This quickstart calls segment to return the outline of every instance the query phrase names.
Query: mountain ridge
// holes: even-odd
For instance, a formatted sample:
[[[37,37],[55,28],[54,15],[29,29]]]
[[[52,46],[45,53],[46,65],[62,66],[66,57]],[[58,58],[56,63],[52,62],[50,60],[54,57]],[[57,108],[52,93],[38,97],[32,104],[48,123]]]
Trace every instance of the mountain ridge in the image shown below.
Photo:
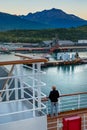
[[[1,31],[5,30],[3,31],[10,30],[14,30],[18,29],[16,30],[21,29],[41,29],[46,27],[46,25],[35,22],[28,20],[20,18],[19,16],[13,15],[6,13],[0,12],[0,31]]]
[[[37,21],[38,23],[40,20],[40,23],[48,24],[52,27],[57,28],[61,28],[66,27],[64,28],[72,27],[76,27],[80,25],[80,26],[83,25],[87,24],[87,21],[79,17],[72,14],[68,14],[61,10],[62,9],[57,9],[53,8],[49,10],[44,10],[40,12],[30,13],[25,16],[22,16],[22,18],[33,21]]]
[[[64,17],[64,15],[68,15],[75,18],[80,18],[78,19],[85,20],[73,14],[69,14],[60,9],[53,8],[49,10],[44,10],[33,13],[27,13],[29,14],[23,16],[26,16],[39,14],[40,15],[41,14],[42,15],[46,13],[48,13],[48,17],[49,16],[51,12],[53,14],[53,18],[55,14],[56,14],[58,18],[58,14],[61,19],[62,14]]]
[[[29,30],[36,29],[36,30],[40,29],[44,29],[61,28],[67,28],[76,27],[80,26],[87,25],[87,20],[85,20],[76,16],[73,14],[68,14],[60,9],[59,9],[51,8],[53,9],[40,11],[33,13],[29,13],[26,15],[22,15],[18,16],[6,13],[0,12],[0,31],[13,30],[17,30],[22,29]]]

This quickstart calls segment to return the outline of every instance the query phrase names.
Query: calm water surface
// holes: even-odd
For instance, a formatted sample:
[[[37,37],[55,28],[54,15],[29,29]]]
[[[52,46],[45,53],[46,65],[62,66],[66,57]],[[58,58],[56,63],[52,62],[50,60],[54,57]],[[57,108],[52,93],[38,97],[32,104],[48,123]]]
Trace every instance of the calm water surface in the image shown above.
[[[57,89],[61,92],[59,93],[65,94],[77,92],[82,92],[87,91],[87,64],[83,64],[85,65],[69,65],[63,66],[51,67],[44,69],[46,71],[46,75],[45,80],[47,84],[47,87],[42,89],[46,92],[47,96],[49,91],[50,91],[52,85],[56,85]],[[87,52],[80,52],[79,55],[81,57],[86,57],[87,59]]]
[[[65,94],[77,92],[82,92],[87,91],[87,64],[83,64],[85,65],[73,65],[61,66],[53,67],[45,68],[44,71],[46,72],[46,76],[44,76],[43,80],[45,81],[47,85],[45,86],[47,87],[43,87],[42,90],[48,95],[52,85],[56,85],[58,90],[63,94]],[[5,60],[11,60],[15,59],[15,56],[13,55],[1,55],[0,57],[0,61]],[[79,57],[87,57],[87,52],[82,52],[78,54],[81,56]]]
[[[54,67],[46,69],[45,68],[46,73],[47,73],[45,78],[46,84],[47,82],[47,87],[42,89],[45,91],[46,91],[47,95],[49,91],[50,90],[52,85],[56,85],[57,87],[57,89],[59,89],[61,93],[65,93],[63,94],[67,93],[82,92],[87,91],[87,65],[80,65],[72,66],[71,65],[67,66]]]

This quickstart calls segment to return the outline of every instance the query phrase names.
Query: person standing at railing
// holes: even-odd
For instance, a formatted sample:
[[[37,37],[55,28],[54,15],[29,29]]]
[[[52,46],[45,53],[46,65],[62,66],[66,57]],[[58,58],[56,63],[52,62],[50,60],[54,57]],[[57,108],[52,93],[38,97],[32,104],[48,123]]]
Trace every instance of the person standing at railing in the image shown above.
[[[49,94],[49,98],[51,102],[51,117],[53,117],[54,113],[54,107],[55,109],[55,115],[58,116],[58,104],[59,92],[60,91],[56,90],[56,86],[52,86],[52,89]]]

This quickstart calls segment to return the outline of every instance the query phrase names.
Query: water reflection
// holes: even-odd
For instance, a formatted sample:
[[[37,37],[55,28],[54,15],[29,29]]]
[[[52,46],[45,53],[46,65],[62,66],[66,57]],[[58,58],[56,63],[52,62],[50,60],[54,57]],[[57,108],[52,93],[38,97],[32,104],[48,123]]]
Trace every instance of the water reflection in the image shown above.
[[[65,66],[66,65],[62,66],[50,67],[44,69],[46,73],[45,80],[43,81],[46,81],[47,87],[45,88],[43,88],[45,93],[46,93],[48,94],[49,90],[50,92],[51,86],[55,84],[60,92],[64,94],[67,93],[82,92],[87,91],[87,77],[86,79],[87,75],[87,65],[67,65]]]
[[[79,73],[79,72],[87,70],[87,65],[85,64],[81,64],[83,65],[67,65],[61,66],[57,66],[58,72],[66,73],[70,74],[68,73],[74,74],[72,73],[76,74],[74,73]]]
[[[57,67],[58,71],[62,71],[64,73],[73,73],[75,68],[75,66],[73,65],[66,65],[62,66],[59,66]]]
[[[65,72],[69,72],[70,70],[70,66],[58,66],[57,69],[58,67],[58,71],[63,71],[65,74]]]

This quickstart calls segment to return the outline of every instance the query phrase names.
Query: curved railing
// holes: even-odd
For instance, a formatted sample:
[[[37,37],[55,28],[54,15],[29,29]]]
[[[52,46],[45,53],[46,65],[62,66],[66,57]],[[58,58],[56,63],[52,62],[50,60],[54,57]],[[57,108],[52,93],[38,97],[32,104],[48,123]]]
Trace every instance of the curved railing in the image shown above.
[[[58,111],[59,113],[62,112],[73,110],[84,109],[82,108],[87,108],[87,92],[77,92],[79,93],[65,94],[60,95],[60,97],[58,103]],[[43,99],[42,99],[47,106],[48,110],[48,114],[50,114],[50,101],[48,97],[47,97]]]

